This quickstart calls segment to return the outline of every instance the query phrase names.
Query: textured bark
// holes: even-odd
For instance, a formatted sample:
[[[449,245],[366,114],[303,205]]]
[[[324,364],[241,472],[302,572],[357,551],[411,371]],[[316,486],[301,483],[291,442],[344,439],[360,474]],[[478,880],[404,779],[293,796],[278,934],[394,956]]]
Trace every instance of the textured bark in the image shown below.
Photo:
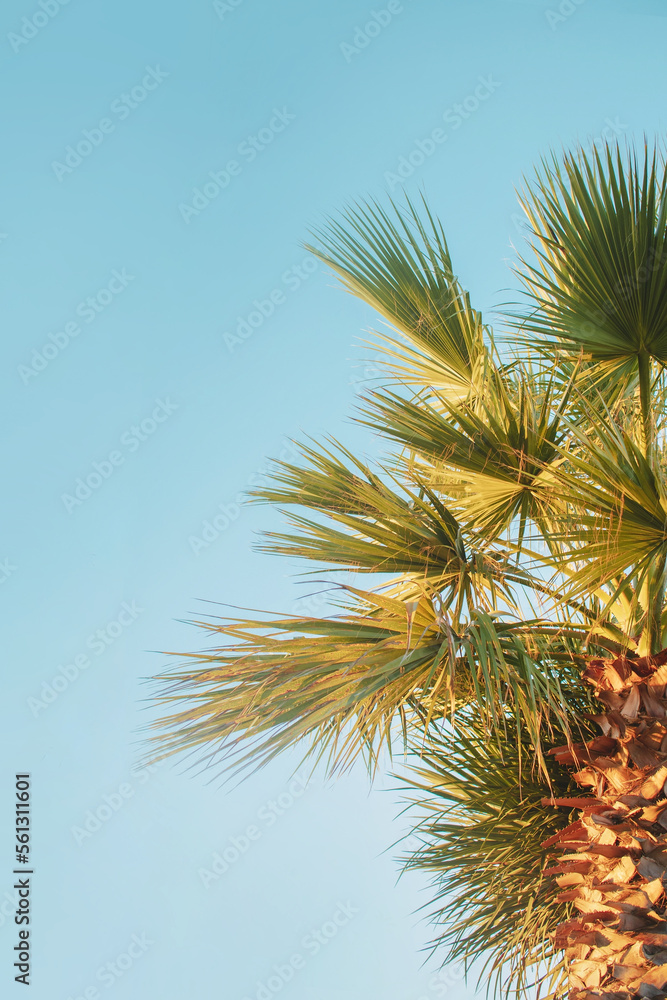
[[[550,751],[562,765],[577,767],[574,778],[592,797],[544,800],[545,805],[579,807],[579,818],[543,846],[564,853],[547,873],[555,875],[562,892],[559,899],[573,902],[579,916],[559,925],[556,932],[556,945],[565,949],[570,985],[569,1000],[630,1000],[637,997],[667,997],[667,745],[667,649],[653,656],[640,658],[592,659],[583,675],[607,710],[594,718],[603,734],[589,742]]]

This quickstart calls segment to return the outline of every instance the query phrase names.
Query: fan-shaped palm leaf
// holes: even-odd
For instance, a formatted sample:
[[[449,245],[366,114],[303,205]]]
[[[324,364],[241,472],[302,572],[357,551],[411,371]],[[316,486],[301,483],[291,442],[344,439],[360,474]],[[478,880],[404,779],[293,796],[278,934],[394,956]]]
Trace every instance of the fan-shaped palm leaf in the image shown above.
[[[343,222],[333,221],[318,234],[318,245],[307,247],[334,271],[348,290],[378,311],[402,337],[396,338],[380,335],[383,364],[404,383],[436,390],[454,398],[465,397],[488,362],[488,346],[481,317],[456,279],[443,231],[424,202],[424,222],[413,204],[409,200],[403,213],[392,203],[393,216],[376,203],[363,204],[343,214]]]
[[[559,887],[545,873],[548,856],[543,844],[568,823],[568,811],[546,810],[541,801],[546,796],[560,798],[579,793],[569,774],[549,761],[547,777],[531,768],[534,750],[525,734],[521,737],[510,717],[501,741],[489,741],[476,713],[465,710],[454,723],[431,727],[425,742],[415,739],[412,748],[413,765],[402,779],[410,790],[409,802],[422,816],[413,833],[422,845],[403,861],[405,869],[428,873],[436,893],[429,907],[437,933],[431,945],[444,962],[463,962],[467,969],[476,962],[480,980],[488,976],[498,992],[521,995],[538,979],[550,994],[564,985],[567,975],[551,937],[557,925],[569,915],[568,905],[558,901]]]
[[[567,466],[553,471],[570,514],[560,534],[554,531],[550,538],[555,565],[567,571],[569,583],[563,590],[569,597],[597,591],[612,580],[616,581],[610,597],[610,603],[634,579],[633,590],[637,594],[644,589],[643,608],[654,607],[654,619],[643,623],[647,628],[645,639],[650,653],[662,647],[661,620],[664,599],[667,552],[667,483],[665,479],[666,456],[661,449],[647,457],[628,431],[614,423],[609,413],[606,422],[595,426],[595,435],[571,424],[571,436],[577,447],[568,450]],[[627,629],[640,630],[644,610],[637,604],[637,613],[626,621]]]
[[[501,705],[509,704],[539,750],[542,731],[556,718],[561,727],[567,726],[567,710],[560,693],[556,666],[573,663],[573,653],[561,640],[561,630],[535,622],[504,622],[482,611],[474,611],[468,622],[452,623],[432,599],[405,603],[387,596],[346,588],[349,599],[347,613],[328,619],[289,618],[269,621],[243,620],[203,626],[229,641],[225,646],[188,657],[196,663],[162,675],[160,702],[178,710],[154,723],[160,730],[158,741],[165,752],[209,746],[212,756],[227,757],[240,767],[253,760],[260,763],[306,738],[317,757],[327,756],[330,768],[345,767],[362,751],[373,765],[383,743],[391,750],[393,726],[400,721],[405,735],[407,721],[453,714],[460,705],[473,701],[490,734],[505,728]],[[578,640],[585,631],[568,632]]]
[[[368,573],[402,573],[404,596],[411,590],[406,585],[411,579],[417,583],[417,596],[427,584],[448,607],[457,594],[460,606],[493,607],[501,597],[510,607],[515,604],[510,584],[527,582],[527,578],[507,559],[506,553],[492,550],[481,537],[472,538],[435,492],[417,478],[400,480],[381,468],[375,472],[335,441],[330,441],[331,448],[300,446],[306,465],[276,462],[272,484],[251,494],[255,500],[294,507],[327,516],[317,521],[296,512],[286,516],[299,533],[265,533],[267,541],[260,549]]]
[[[367,423],[381,428],[384,435],[399,443],[427,464],[416,466],[434,491],[454,498],[466,521],[489,539],[498,536],[517,518],[519,540],[523,535],[527,520],[532,519],[545,529],[547,518],[554,507],[562,507],[549,469],[561,462],[560,444],[568,435],[561,418],[569,396],[566,388],[559,399],[555,386],[547,381],[544,386],[532,385],[527,373],[517,368],[511,379],[496,372],[488,377],[474,404],[445,402],[439,409],[421,400],[408,400],[394,393],[374,393],[366,411]]]
[[[524,259],[520,271],[531,296],[530,311],[523,324],[524,334],[551,356],[559,352],[582,357],[588,364],[583,374],[599,384],[613,372],[617,382],[629,379],[639,380],[644,422],[650,418],[651,360],[667,365],[667,164],[659,162],[656,150],[645,149],[643,160],[616,147],[594,152],[590,158],[582,150],[545,163],[535,183],[528,187],[523,204],[534,234],[535,263]]]

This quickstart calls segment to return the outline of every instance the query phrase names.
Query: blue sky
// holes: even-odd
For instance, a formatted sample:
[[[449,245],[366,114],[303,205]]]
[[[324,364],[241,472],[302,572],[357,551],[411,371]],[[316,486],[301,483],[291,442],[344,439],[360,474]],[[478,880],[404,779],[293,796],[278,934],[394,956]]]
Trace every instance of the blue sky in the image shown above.
[[[5,419],[0,564],[5,650],[3,843],[12,844],[12,775],[32,771],[34,807],[34,986],[35,1000],[87,997],[236,1000],[281,994],[290,1000],[416,1000],[469,995],[456,979],[434,982],[435,963],[422,965],[430,930],[415,911],[428,897],[417,878],[400,880],[390,847],[402,828],[390,777],[371,793],[361,770],[331,784],[316,777],[305,790],[291,779],[297,758],[281,760],[235,789],[225,790],[182,768],[137,769],[147,676],[166,665],[160,650],[194,650],[208,641],[185,620],[221,610],[206,602],[291,611],[311,592],[294,578],[298,567],[253,551],[258,531],[280,523],[273,511],[239,506],[239,494],[262,479],[269,458],[289,449],[289,439],[331,433],[367,454],[377,454],[378,443],[348,423],[356,389],[367,373],[360,341],[374,316],[310,263],[301,245],[311,228],[355,198],[425,190],[446,228],[458,274],[489,321],[516,291],[509,265],[522,236],[514,191],[540,155],[574,141],[664,135],[665,0],[408,0],[389,3],[243,0],[187,3],[6,0],[0,18],[4,182],[0,191],[0,270],[6,330],[1,373]],[[6,847],[0,895],[2,978],[11,982],[11,858]]]

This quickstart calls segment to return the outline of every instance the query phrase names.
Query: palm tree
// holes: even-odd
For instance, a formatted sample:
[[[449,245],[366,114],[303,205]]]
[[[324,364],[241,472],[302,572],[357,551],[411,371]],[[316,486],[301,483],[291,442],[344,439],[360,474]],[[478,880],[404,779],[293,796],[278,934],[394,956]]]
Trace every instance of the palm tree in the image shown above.
[[[300,445],[301,463],[276,463],[271,487],[256,492],[253,499],[286,508],[287,530],[265,536],[264,550],[316,561],[319,573],[349,571],[348,582],[332,584],[336,614],[323,618],[291,616],[197,622],[215,636],[215,647],[160,675],[157,700],[169,713],[156,722],[157,754],[188,750],[240,770],[266,762],[296,744],[333,774],[362,756],[371,773],[398,749],[413,755],[408,798],[421,813],[415,832],[421,845],[404,864],[431,873],[436,891],[434,947],[445,961],[480,962],[500,991],[520,992],[532,981],[553,995],[569,987],[571,998],[667,997],[667,650],[665,595],[667,556],[667,473],[664,420],[667,385],[667,169],[658,151],[611,148],[588,155],[582,149],[545,160],[520,197],[527,218],[528,244],[516,267],[524,295],[495,338],[454,274],[444,232],[426,204],[357,204],[321,230],[311,251],[386,322],[373,342],[386,378],[364,394],[357,420],[389,442],[384,461],[368,464],[335,440]],[[369,573],[367,590],[355,583]]]

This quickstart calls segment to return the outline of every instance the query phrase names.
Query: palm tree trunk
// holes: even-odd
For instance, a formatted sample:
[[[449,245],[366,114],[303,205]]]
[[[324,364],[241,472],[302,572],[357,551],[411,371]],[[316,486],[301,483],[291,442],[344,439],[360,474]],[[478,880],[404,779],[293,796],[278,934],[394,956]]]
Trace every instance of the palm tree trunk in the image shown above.
[[[594,797],[543,800],[545,804],[580,808],[578,819],[542,846],[566,852],[547,873],[555,875],[562,892],[559,899],[572,902],[579,915],[559,925],[556,932],[556,945],[564,948],[570,987],[569,1000],[629,1000],[633,998],[667,997],[667,803],[665,792],[667,777],[667,649],[651,656],[590,660],[583,675],[607,710],[594,718],[604,734],[587,743],[551,750],[559,763],[578,766],[573,778]]]

